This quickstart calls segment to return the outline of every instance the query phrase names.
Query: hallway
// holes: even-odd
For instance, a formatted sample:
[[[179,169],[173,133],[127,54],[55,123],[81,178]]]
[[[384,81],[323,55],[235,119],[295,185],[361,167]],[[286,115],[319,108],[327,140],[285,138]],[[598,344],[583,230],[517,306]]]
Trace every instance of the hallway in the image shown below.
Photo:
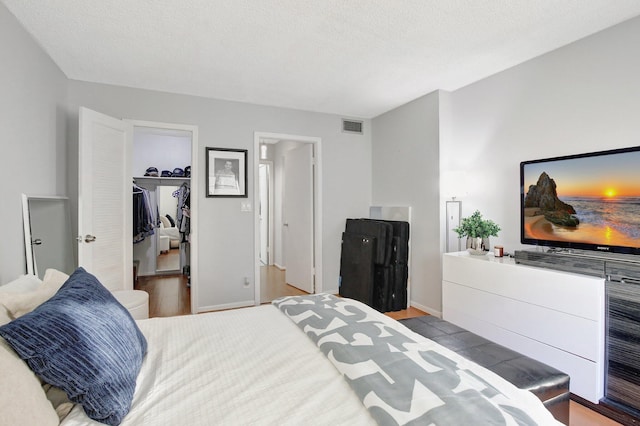
[[[261,286],[261,304],[269,303],[279,297],[295,295],[305,295],[307,293],[285,283],[285,271],[271,265],[267,266],[262,265],[260,268],[261,278],[260,276]]]

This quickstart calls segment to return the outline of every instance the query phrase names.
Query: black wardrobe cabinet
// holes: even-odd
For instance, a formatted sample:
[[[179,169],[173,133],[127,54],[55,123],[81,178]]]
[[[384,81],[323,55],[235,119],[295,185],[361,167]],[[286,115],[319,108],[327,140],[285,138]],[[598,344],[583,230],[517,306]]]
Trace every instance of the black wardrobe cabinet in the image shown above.
[[[366,219],[347,219],[342,239],[339,294],[362,302],[382,312],[402,310],[406,308],[407,300],[408,258],[409,222]]]

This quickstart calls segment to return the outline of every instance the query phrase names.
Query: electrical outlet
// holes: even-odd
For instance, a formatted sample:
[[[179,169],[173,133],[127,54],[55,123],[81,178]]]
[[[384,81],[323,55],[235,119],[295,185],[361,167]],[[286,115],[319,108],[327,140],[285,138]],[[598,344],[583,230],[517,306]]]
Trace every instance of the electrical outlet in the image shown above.
[[[250,212],[252,211],[251,202],[247,201],[243,201],[242,203],[241,201],[241,212]]]

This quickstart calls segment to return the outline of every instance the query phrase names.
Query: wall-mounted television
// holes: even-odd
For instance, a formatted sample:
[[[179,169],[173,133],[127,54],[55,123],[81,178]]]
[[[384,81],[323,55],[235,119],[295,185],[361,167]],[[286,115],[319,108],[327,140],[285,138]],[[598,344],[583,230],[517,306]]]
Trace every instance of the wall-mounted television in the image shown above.
[[[527,161],[520,163],[521,211],[521,240],[523,244],[640,255],[640,146],[635,147]]]

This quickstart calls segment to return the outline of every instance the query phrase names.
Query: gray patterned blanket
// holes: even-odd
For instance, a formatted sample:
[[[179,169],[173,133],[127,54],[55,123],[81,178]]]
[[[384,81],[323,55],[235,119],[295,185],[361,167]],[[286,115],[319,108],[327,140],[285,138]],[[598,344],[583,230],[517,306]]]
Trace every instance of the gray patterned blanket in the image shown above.
[[[323,294],[282,298],[272,302],[310,337],[349,383],[379,425],[518,425],[557,424],[536,398],[531,394],[499,381],[487,380],[487,376],[471,369],[483,369],[427,339],[420,340],[408,330],[404,333],[403,328],[390,326],[386,317],[358,302]],[[526,392],[531,398],[519,393]]]

